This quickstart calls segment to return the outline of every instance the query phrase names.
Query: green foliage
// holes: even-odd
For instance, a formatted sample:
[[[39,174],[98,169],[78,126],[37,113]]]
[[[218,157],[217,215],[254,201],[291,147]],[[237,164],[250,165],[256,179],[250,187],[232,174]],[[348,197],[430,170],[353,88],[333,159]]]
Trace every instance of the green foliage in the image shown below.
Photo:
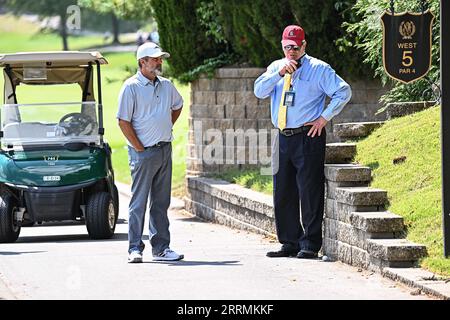
[[[99,31],[111,31],[113,22],[112,15],[119,17],[123,12],[114,6],[114,1],[96,0],[77,0],[78,4],[81,8],[81,24],[83,29]],[[144,24],[137,19],[132,20],[121,19],[117,19],[120,26],[120,32],[134,32]]]
[[[200,0],[152,0],[152,5],[158,25],[159,32],[161,39],[161,44],[164,49],[171,53],[171,57],[168,61],[170,65],[173,76],[177,78],[186,73],[190,72],[202,64],[207,59],[217,57],[225,51],[225,45],[215,44],[215,39],[211,36],[207,34],[207,30],[200,22],[199,14],[197,10],[204,1]]]
[[[228,65],[234,62],[235,60],[234,56],[226,53],[221,53],[218,57],[207,59],[199,66],[188,72],[179,75],[178,80],[182,83],[186,83],[191,82],[196,79],[202,74],[205,74],[207,77],[212,78],[215,70],[223,66]]]
[[[105,1],[112,2],[116,13],[121,17],[126,19],[130,19],[147,20],[152,19],[154,14],[152,7],[152,0],[107,0]],[[102,3],[104,0],[100,0]]]
[[[450,276],[450,259],[443,258],[442,221],[441,176],[440,107],[434,107],[418,113],[392,120],[376,130],[367,138],[357,144],[356,162],[373,168],[371,187],[383,189],[388,192],[389,202],[388,210],[403,217],[408,231],[407,238],[413,242],[426,244],[429,256],[420,262],[422,266],[434,272]],[[398,163],[393,160],[404,156],[405,161]]]
[[[113,24],[112,13],[103,13],[83,8],[81,10],[81,25],[83,30],[89,30],[101,32],[107,32],[105,31],[113,32]],[[144,23],[140,21],[133,21],[129,20],[117,19],[120,27],[120,33],[134,33],[144,25]]]
[[[382,26],[380,20],[381,16],[385,10],[389,9],[389,3],[385,0],[358,0],[351,10],[353,18],[349,20],[344,25],[348,33],[347,40],[349,36],[357,39],[355,46],[363,51],[365,57],[364,62],[371,66],[375,71],[376,75],[380,77],[384,83],[388,83],[394,87],[386,95],[382,97],[382,102],[436,100],[436,92],[430,83],[439,83],[440,28],[439,5],[439,0],[433,0],[427,1],[432,12],[436,17],[433,28],[432,35],[432,66],[426,80],[425,78],[410,84],[403,84],[399,82],[391,80],[384,72],[382,57]],[[407,11],[420,12],[420,2],[417,0],[404,0],[402,1],[395,1],[395,11],[399,12]]]
[[[343,40],[345,30],[340,27],[346,17],[351,16],[349,9],[357,0],[339,1],[332,0],[306,1],[285,0],[269,2],[262,0],[256,0],[249,2],[244,2],[236,0],[215,0],[219,13],[219,19],[224,27],[225,37],[232,46],[233,50],[241,56],[240,60],[249,62],[255,66],[264,67],[274,60],[282,57],[281,36],[284,29],[287,25],[294,24],[300,25],[304,28],[308,45],[308,53],[331,64],[339,73],[345,76],[354,76],[371,74],[371,70],[363,65],[357,60],[362,58],[356,47],[351,45],[353,39]]]
[[[219,19],[224,28],[225,37],[232,47],[240,56],[242,61],[249,62],[255,66],[264,67],[268,65],[272,60],[279,58],[281,49],[280,41],[283,28],[280,24],[278,16],[284,16],[288,15],[286,21],[292,21],[292,15],[285,13],[280,13],[279,9],[288,12],[288,8],[283,8],[278,1],[270,2],[257,0],[250,2],[235,0],[214,0],[219,11]],[[265,12],[261,12],[265,6],[268,8]]]
[[[6,2],[7,6],[13,10],[16,14],[25,13],[30,13],[30,12],[38,14],[42,16],[50,16],[54,15],[65,16],[67,11],[67,7],[78,4],[76,0],[35,0],[31,1],[27,0],[7,0]]]
[[[216,18],[217,18],[219,12],[217,6],[212,2],[201,2],[197,10],[198,15],[200,24],[206,29],[206,35],[212,37],[216,43],[228,43],[224,36],[223,31],[223,27]]]
[[[151,4],[151,0],[78,0],[78,4],[83,7],[90,8],[98,12],[104,13],[108,13],[113,12],[119,17],[123,19],[130,20],[135,20],[142,21],[151,19],[153,15]]]
[[[389,4],[387,0],[326,0],[308,1],[284,0],[268,2],[263,0],[244,1],[238,0],[212,0],[174,1],[152,0],[149,7],[150,0],[109,0],[124,14],[146,16],[154,15],[158,23],[162,46],[173,54],[170,63],[173,76],[186,81],[193,79],[202,71],[211,72],[212,68],[220,67],[223,61],[244,62],[257,67],[265,67],[272,61],[281,57],[283,53],[280,44],[282,31],[288,24],[300,24],[305,30],[309,54],[327,62],[340,74],[346,78],[371,77],[375,74],[394,87],[388,94],[383,97],[383,101],[428,100],[435,99],[435,93],[430,88],[430,82],[437,83],[439,78],[438,62],[439,50],[439,0],[429,0],[430,5],[437,18],[433,31],[433,66],[428,79],[421,80],[409,85],[394,83],[388,79],[383,70],[381,53],[382,37],[380,17]],[[406,0],[401,2],[396,1],[397,11],[408,10],[418,10],[419,0]]]
[[[146,1],[129,0],[125,2],[109,0],[125,15],[154,15],[158,25],[162,47],[171,53],[170,65],[171,75],[184,82],[193,80],[202,72],[210,73],[225,63],[243,62],[258,67],[265,67],[272,61],[281,57],[283,53],[280,44],[282,31],[288,24],[299,24],[304,26],[307,36],[308,50],[310,54],[331,64],[340,74],[356,76],[370,74],[372,70],[361,65],[358,52],[352,44],[352,40],[344,39],[344,30],[340,27],[345,18],[351,17],[352,13],[349,9],[357,0],[338,1],[334,0],[324,0],[305,3],[292,0],[285,0],[269,2],[261,0],[246,1],[230,0],[217,0],[209,1],[203,0],[183,1],[167,0],[151,0],[151,9]],[[99,2],[95,0],[81,0],[79,1]]]
[[[96,11],[96,12],[103,13],[107,13],[114,12],[115,10],[114,1],[96,0],[78,0],[78,5],[79,5],[85,8],[89,8]]]
[[[350,8],[355,4],[356,0],[340,1],[336,2],[335,0],[307,1],[301,2],[290,0],[291,9],[297,21],[300,22],[306,33],[306,38],[308,42],[308,51],[311,55],[330,63],[338,72],[348,78],[366,75],[373,76],[373,71],[369,68],[360,63],[363,59],[362,53],[358,49],[352,45],[357,40],[353,37],[348,37],[347,41],[342,41],[345,35],[345,29],[341,27],[345,19],[351,19]],[[320,10],[316,9],[320,6]]]

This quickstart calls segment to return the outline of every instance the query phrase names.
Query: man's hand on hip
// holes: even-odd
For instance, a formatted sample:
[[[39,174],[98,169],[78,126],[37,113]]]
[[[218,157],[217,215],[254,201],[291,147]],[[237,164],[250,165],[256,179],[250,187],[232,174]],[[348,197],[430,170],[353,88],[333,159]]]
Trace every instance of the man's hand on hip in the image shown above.
[[[319,118],[311,122],[306,123],[303,125],[308,126],[312,126],[307,135],[313,137],[317,134],[319,136],[321,135],[322,131],[322,130],[326,125],[328,122],[326,119],[321,116]]]

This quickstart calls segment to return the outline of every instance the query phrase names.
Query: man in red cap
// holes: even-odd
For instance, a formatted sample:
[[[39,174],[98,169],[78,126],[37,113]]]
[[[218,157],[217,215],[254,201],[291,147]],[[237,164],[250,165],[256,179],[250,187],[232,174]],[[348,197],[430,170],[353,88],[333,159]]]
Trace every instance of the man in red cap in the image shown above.
[[[351,97],[351,88],[327,63],[306,54],[306,43],[304,30],[300,26],[290,25],[284,29],[281,41],[284,57],[271,63],[265,72],[255,81],[254,92],[259,99],[271,98],[271,116],[273,125],[280,130],[272,161],[273,172],[275,221],[278,239],[282,246],[280,250],[268,252],[267,257],[281,257],[316,258],[322,245],[322,225],[324,209],[324,168],[326,137],[325,127],[328,121],[338,114],[349,101]],[[327,96],[332,99],[325,109],[325,100]]]

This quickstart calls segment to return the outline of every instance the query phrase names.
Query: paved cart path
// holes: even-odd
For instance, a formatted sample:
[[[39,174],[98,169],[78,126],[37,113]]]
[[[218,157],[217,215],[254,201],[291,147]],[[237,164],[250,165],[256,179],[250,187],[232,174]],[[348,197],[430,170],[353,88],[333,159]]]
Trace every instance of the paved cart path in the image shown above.
[[[185,253],[185,261],[168,263],[151,261],[148,240],[143,264],[127,264],[127,212],[128,198],[121,194],[120,220],[113,239],[99,241],[89,240],[84,224],[70,223],[23,228],[19,240],[13,244],[0,244],[0,298],[7,299],[209,299],[401,299],[431,299],[424,295],[411,295],[414,290],[366,270],[362,271],[338,262],[324,262],[320,260],[302,260],[293,258],[270,259],[265,257],[265,252],[279,245],[261,235],[230,229],[223,226],[200,221],[179,210],[170,210],[173,249]]]

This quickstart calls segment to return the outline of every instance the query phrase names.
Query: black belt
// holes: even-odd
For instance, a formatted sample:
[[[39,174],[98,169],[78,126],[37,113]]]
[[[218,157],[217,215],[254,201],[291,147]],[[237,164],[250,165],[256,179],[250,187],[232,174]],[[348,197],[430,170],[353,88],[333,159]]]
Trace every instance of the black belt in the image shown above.
[[[288,137],[301,133],[308,133],[312,126],[301,126],[303,127],[295,128],[291,129],[289,128],[282,130],[280,130],[280,133],[285,136]]]
[[[144,148],[147,149],[157,147],[161,147],[171,143],[172,142],[161,141],[159,142],[154,145],[146,147]]]

